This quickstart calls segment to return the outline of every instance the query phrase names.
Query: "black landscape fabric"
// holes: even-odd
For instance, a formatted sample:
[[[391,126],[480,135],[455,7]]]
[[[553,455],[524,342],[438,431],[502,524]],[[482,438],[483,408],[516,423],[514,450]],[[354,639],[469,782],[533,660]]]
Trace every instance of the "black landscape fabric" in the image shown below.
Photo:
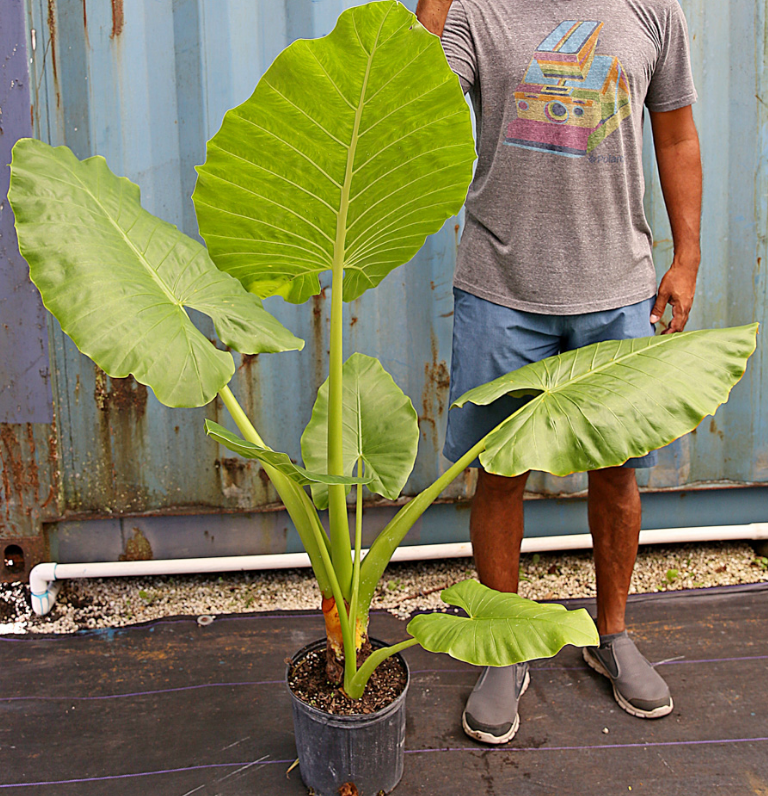
[[[11,796],[147,796],[239,796],[243,794],[307,794],[297,768],[287,771],[296,757],[289,698],[283,681],[286,657],[323,633],[320,612],[223,616],[203,628],[192,618],[173,618],[124,629],[59,636],[0,636],[0,791]],[[396,796],[431,795],[523,796],[611,794],[682,796],[768,794],[768,590],[765,586],[641,596],[631,599],[628,626],[641,649],[671,685],[676,707],[671,715],[656,722],[631,718],[615,705],[608,682],[584,665],[579,649],[566,648],[554,659],[534,662],[530,689],[521,701],[521,730],[509,746],[488,748],[467,739],[460,728],[460,712],[477,675],[470,666],[414,648],[405,652],[412,674],[408,705],[405,773]],[[403,639],[405,623],[383,612],[372,616],[371,634],[392,642]]]

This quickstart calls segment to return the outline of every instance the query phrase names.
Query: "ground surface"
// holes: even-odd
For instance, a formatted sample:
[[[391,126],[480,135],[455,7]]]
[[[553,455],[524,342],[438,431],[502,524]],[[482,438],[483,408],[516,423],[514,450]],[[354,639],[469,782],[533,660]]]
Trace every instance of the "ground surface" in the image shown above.
[[[70,633],[82,629],[123,626],[175,615],[212,615],[260,611],[317,609],[321,599],[309,570],[288,571],[210,576],[169,577],[68,581],[52,613],[39,619],[30,612],[26,585],[0,586],[0,633]],[[768,559],[757,557],[747,542],[642,547],[632,584],[632,592],[653,592],[768,581]],[[372,606],[404,618],[416,610],[440,608],[440,590],[462,579],[475,576],[470,558],[389,566]],[[522,557],[521,595],[535,599],[563,599],[594,596],[594,570],[590,552],[527,555]]]
[[[288,693],[283,682],[285,657],[323,633],[319,611],[223,616],[202,627],[195,617],[167,619],[129,628],[62,635],[7,635],[0,637],[0,789],[12,796],[219,796],[307,794],[296,769],[287,771],[296,757]],[[533,663],[531,687],[521,702],[522,727],[510,746],[487,749],[463,736],[459,712],[477,676],[470,666],[414,648],[406,651],[412,678],[408,698],[405,775],[394,796],[535,796],[633,793],[645,796],[740,796],[768,794],[768,585],[725,590],[639,596],[630,601],[628,622],[636,641],[670,684],[675,700],[675,712],[660,721],[644,721],[630,717],[615,705],[607,682],[583,664],[579,651],[567,647],[554,659]],[[372,633],[393,642],[404,636],[404,622],[382,611],[372,617]]]

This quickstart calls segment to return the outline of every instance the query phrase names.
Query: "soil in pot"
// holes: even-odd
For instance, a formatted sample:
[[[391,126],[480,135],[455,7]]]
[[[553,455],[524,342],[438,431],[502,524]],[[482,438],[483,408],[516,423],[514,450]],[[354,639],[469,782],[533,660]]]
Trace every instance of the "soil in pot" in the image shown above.
[[[367,685],[362,697],[358,700],[352,700],[344,692],[341,686],[336,686],[328,681],[326,674],[326,661],[325,650],[321,648],[309,652],[292,666],[288,678],[288,685],[294,695],[304,702],[324,712],[338,716],[369,715],[389,705],[402,693],[407,681],[407,674],[400,660],[396,657],[389,658],[376,668]]]
[[[326,672],[326,644],[324,639],[308,645],[287,662],[286,677],[291,694],[295,737],[302,779],[312,793],[318,796],[338,796],[343,793],[353,796],[379,796],[390,793],[397,785],[403,774],[405,739],[405,701],[408,688],[408,666],[398,654],[377,668],[360,700],[350,700],[340,687],[329,683]],[[373,648],[386,645],[371,639]]]

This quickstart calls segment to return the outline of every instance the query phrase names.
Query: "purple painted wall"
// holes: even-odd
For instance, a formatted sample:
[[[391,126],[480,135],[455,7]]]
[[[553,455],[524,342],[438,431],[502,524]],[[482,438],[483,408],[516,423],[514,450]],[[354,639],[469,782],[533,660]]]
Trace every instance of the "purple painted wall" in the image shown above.
[[[25,28],[25,9],[23,0],[3,0],[0,16],[0,423],[51,423],[52,409],[47,336],[47,320],[38,292],[28,278],[28,266],[19,253],[12,211],[7,200],[10,170],[11,151],[16,139],[32,135],[29,63],[27,52]]]

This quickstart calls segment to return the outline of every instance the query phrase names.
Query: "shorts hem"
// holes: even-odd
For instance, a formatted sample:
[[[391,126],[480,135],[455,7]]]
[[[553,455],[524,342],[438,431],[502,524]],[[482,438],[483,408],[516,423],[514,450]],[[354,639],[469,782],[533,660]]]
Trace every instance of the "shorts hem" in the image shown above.
[[[480,288],[455,279],[453,284],[455,288],[497,305],[520,311],[544,315],[577,315],[623,308],[650,299],[656,295],[656,283],[644,290],[621,297],[599,301],[570,305],[557,305],[539,304],[501,296],[497,293]]]

